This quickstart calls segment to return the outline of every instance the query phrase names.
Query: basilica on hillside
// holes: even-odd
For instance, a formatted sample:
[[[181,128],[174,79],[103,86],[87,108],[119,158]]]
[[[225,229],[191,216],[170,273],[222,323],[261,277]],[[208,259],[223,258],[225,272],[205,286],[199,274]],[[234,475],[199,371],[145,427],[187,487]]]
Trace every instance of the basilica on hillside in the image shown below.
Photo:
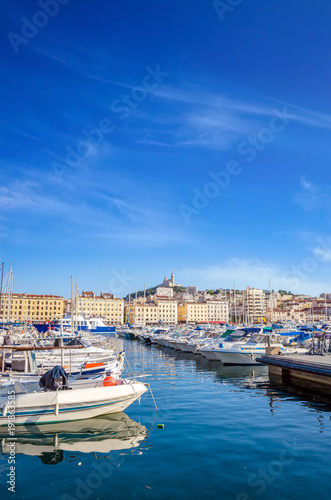
[[[171,278],[169,279],[168,280],[167,275],[164,279],[163,283],[160,285],[158,286],[163,287],[169,287],[173,288],[175,286],[181,286],[181,284],[176,284],[174,280],[174,273],[172,270]]]
[[[156,295],[159,296],[173,297],[173,288],[176,286],[181,286],[181,284],[176,284],[175,281],[174,277],[174,273],[172,270],[171,278],[169,279],[165,276],[163,283],[158,286],[156,290]]]

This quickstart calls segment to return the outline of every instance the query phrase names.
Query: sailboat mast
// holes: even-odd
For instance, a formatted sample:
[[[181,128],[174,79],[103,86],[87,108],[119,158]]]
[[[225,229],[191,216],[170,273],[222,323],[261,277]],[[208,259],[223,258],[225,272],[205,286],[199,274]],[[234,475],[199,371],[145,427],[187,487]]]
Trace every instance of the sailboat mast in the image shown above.
[[[2,318],[3,316],[3,312],[4,308],[2,303],[3,287],[3,278],[4,266],[4,262],[2,262],[1,271],[1,276],[0,293],[0,315],[2,311]]]
[[[235,323],[237,323],[236,305],[236,300],[235,285],[233,285],[234,299],[234,315]]]
[[[273,298],[272,285],[272,281],[270,277],[270,292],[271,308],[271,324],[273,324]]]
[[[129,294],[129,304],[128,311],[127,324],[130,323],[131,307],[131,294]]]
[[[7,308],[6,321],[9,322],[11,317],[11,313],[12,293],[12,264],[11,262],[10,267],[8,272],[7,285],[7,294],[6,292],[7,300]]]
[[[9,316],[9,321],[11,321],[12,306],[13,298],[13,270],[11,270],[10,288],[10,299]]]
[[[71,302],[70,306],[71,318],[71,330],[73,334],[74,328],[74,314],[73,309],[74,311],[73,294],[73,276],[71,276]]]
[[[78,288],[76,284],[75,286],[75,322],[74,320],[75,331],[79,330],[78,329]]]
[[[146,294],[146,283],[144,283],[144,297],[143,312],[143,327],[145,327],[145,310]]]
[[[246,288],[247,300],[247,323],[249,323],[249,301],[248,288]]]
[[[137,290],[135,293],[135,302],[134,317],[134,325],[136,324],[136,320],[137,308]]]

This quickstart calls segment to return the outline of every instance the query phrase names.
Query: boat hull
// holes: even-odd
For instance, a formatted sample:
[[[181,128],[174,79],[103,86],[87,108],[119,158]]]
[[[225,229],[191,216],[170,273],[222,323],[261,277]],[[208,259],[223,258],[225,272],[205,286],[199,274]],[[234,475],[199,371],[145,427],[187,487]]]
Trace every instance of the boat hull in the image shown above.
[[[210,349],[203,349],[203,348],[196,351],[196,352],[200,354],[204,357],[210,361],[219,361],[219,359],[217,358],[214,350],[209,348]]]
[[[214,350],[214,354],[217,360],[221,361],[225,365],[255,365],[259,364],[255,359],[261,355],[261,353],[246,352],[242,352],[238,351],[239,352],[231,351],[233,352],[219,351]]]
[[[123,411],[144,393],[147,389],[145,385],[139,382],[134,383],[118,385],[112,387],[96,386],[79,389],[21,394],[15,394],[15,405],[14,410],[9,406],[7,397],[0,397],[0,425],[8,425],[10,415],[14,415],[14,419],[15,425],[38,424],[69,421],[80,420]]]
[[[183,352],[190,352],[188,348],[187,347],[187,343],[183,342],[177,342],[176,345],[175,349]]]
[[[116,332],[116,327],[112,326],[106,327],[108,326],[100,326],[91,329],[87,331],[94,334],[115,334]]]

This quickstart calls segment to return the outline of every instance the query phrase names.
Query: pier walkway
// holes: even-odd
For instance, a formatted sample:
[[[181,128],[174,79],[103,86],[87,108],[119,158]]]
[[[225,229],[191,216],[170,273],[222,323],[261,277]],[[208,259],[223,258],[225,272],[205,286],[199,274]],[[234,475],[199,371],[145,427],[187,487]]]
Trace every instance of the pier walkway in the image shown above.
[[[289,382],[293,379],[298,379],[307,381],[324,386],[331,386],[331,354],[321,355],[297,354],[285,355],[265,354],[256,360],[269,366],[269,375],[277,375],[282,377],[283,381]]]

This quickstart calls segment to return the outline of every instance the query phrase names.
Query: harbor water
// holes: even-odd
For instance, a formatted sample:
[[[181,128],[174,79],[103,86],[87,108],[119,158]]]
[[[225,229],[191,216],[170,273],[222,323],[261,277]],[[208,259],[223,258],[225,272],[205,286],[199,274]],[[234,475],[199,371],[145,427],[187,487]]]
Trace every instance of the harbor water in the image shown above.
[[[326,396],[291,388],[269,381],[267,368],[263,366],[225,367],[215,362],[209,362],[201,357],[155,346],[147,346],[137,341],[114,339],[115,349],[125,348],[127,360],[126,374],[147,375],[138,379],[150,383],[158,409],[157,413],[149,391],[123,413],[79,422],[58,425],[16,427],[15,444],[15,493],[8,491],[10,443],[5,434],[5,428],[1,430],[0,446],[1,498],[62,500],[113,499],[119,500],[136,499],[223,499],[227,500],[272,499],[301,500],[315,498],[328,499],[331,426],[331,400]]]

